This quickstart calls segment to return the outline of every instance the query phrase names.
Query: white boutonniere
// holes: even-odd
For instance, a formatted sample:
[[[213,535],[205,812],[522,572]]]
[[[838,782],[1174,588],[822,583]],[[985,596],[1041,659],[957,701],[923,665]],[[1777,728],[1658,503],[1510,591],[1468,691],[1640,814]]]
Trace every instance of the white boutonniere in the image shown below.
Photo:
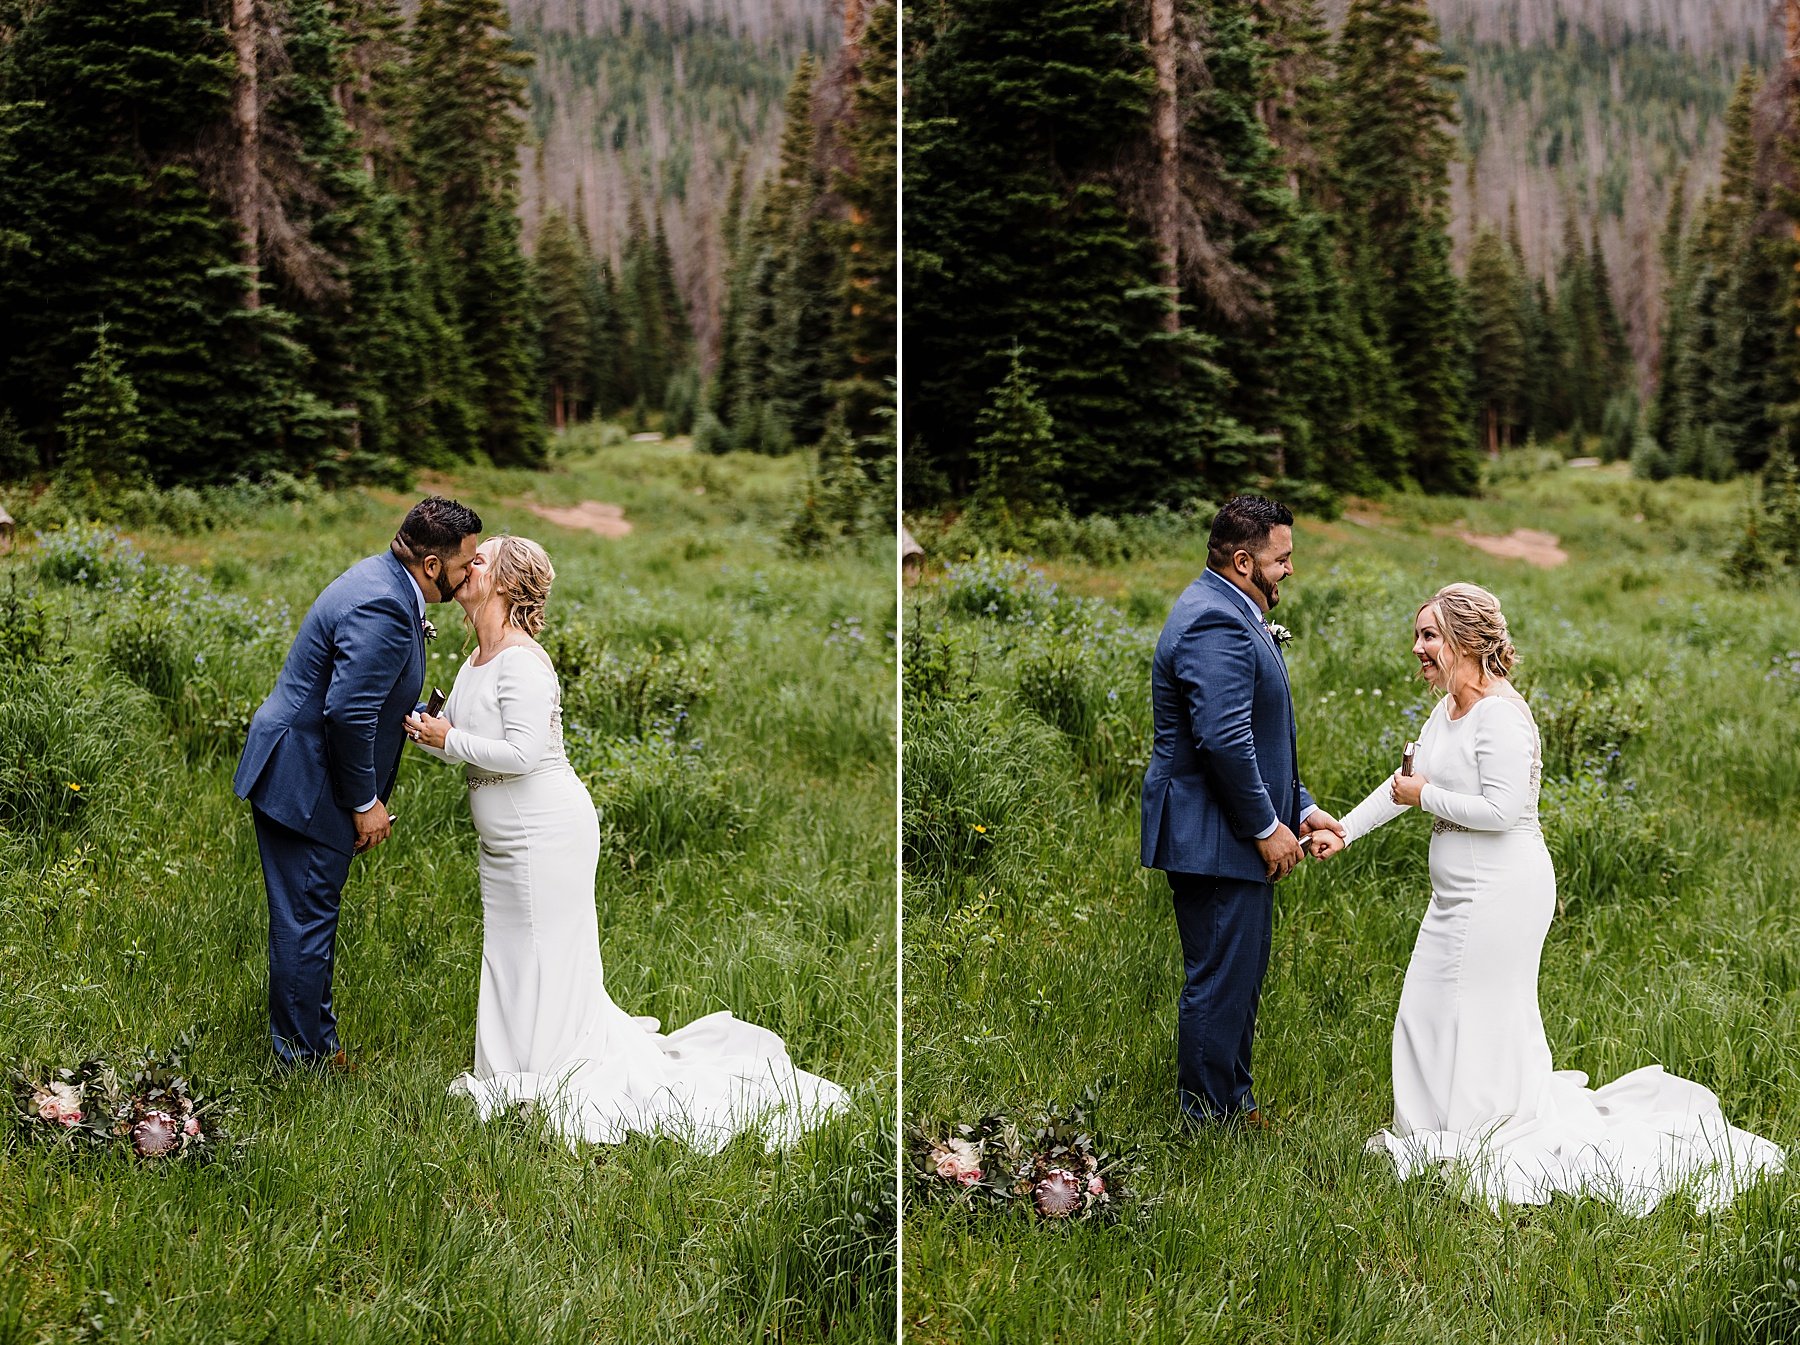
[[[420,617],[420,628],[426,641],[435,640],[438,636],[437,628],[428,618]]]
[[[1283,647],[1293,639],[1293,632],[1280,623],[1267,623],[1268,632],[1278,649]]]

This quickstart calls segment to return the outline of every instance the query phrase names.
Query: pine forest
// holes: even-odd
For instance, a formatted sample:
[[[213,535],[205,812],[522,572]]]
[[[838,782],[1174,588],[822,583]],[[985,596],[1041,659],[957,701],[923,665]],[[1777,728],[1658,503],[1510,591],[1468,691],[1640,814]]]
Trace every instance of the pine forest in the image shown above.
[[[551,432],[601,416],[632,429],[696,435],[702,449],[821,450],[802,531],[841,531],[849,505],[893,478],[896,25],[891,4],[632,5],[600,0],[418,0],[0,0],[0,477],[90,493],[287,474],[331,485],[476,460],[509,467],[543,463]]]
[[[1794,74],[1781,67],[1784,12],[1756,0],[1581,0],[1499,5],[1487,0],[1060,0],[1027,9],[986,0],[940,0],[917,7],[906,30],[907,508],[960,508],[988,536],[1060,514],[1139,513],[1257,484],[1303,503],[1398,487],[1467,494],[1496,454],[1532,444],[1631,463],[1642,476],[1784,470],[1800,360],[1794,345]]]

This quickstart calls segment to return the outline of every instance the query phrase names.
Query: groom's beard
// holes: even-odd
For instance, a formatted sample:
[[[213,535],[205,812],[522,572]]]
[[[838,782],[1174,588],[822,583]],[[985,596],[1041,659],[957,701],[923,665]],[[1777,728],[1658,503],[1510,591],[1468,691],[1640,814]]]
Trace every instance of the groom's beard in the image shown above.
[[[447,587],[441,572],[438,576],[434,576],[432,582],[438,594],[437,602],[442,603],[447,603],[453,600],[454,596],[468,580],[469,576],[466,572],[463,580],[453,587]]]
[[[1268,608],[1272,610],[1278,603],[1278,585],[1266,579],[1260,570],[1254,570],[1251,576],[1252,583],[1264,596]]]

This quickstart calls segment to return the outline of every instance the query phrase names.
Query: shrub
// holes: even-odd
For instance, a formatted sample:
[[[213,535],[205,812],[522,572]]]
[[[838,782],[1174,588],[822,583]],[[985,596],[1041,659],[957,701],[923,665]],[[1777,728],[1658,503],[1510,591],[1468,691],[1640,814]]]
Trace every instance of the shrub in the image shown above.
[[[563,630],[545,643],[562,680],[565,720],[590,732],[606,736],[640,736],[659,724],[670,724],[683,734],[690,728],[690,711],[713,692],[711,646],[658,645],[617,650],[592,629]]]
[[[1040,570],[1023,560],[999,558],[984,554],[962,563],[946,566],[943,594],[946,605],[952,613],[970,616],[984,616],[1004,620],[1054,607],[1057,601],[1057,587]]]
[[[1025,854],[1067,816],[1066,788],[1061,777],[1066,750],[1057,732],[1033,718],[1022,718],[988,700],[963,705],[938,703],[918,708],[909,705],[904,745],[902,851],[909,876],[930,884],[946,883],[960,875],[983,871],[1009,852]]]
[[[19,590],[17,571],[9,573],[5,594],[0,594],[0,662],[60,662],[66,659],[66,643],[71,623],[66,620],[59,625],[50,607],[35,589]]]
[[[578,728],[569,733],[570,760],[589,788],[601,818],[603,843],[631,870],[650,867],[684,853],[706,853],[727,850],[746,828],[752,815],[734,796],[731,777],[706,757],[701,740],[681,742],[672,726],[664,725],[642,737],[604,738]]]
[[[132,541],[117,529],[101,525],[78,524],[48,533],[38,533],[38,575],[48,583],[91,588],[129,588],[145,575],[146,559]]]
[[[107,662],[129,680],[165,703],[171,703],[181,694],[193,658],[184,653],[176,633],[165,616],[152,615],[143,621],[120,624],[108,632],[103,650]]]
[[[115,803],[117,796],[147,787],[160,759],[143,730],[149,716],[116,687],[97,688],[59,668],[42,665],[0,665],[0,828],[42,839],[76,823],[100,802]]]
[[[1024,656],[1018,664],[1017,693],[1022,703],[1042,720],[1066,735],[1079,767],[1095,785],[1102,799],[1113,799],[1138,787],[1148,758],[1148,736],[1133,720],[1129,708],[1144,701],[1144,696],[1123,697],[1118,672],[1109,671],[1090,651],[1091,646],[1067,638],[1053,641]]]
[[[1635,781],[1611,781],[1603,771],[1593,770],[1572,778],[1546,781],[1541,796],[1542,822],[1556,872],[1559,910],[1578,912],[1589,905],[1630,900],[1667,900],[1690,858],[1675,847],[1669,819],[1635,798]]]

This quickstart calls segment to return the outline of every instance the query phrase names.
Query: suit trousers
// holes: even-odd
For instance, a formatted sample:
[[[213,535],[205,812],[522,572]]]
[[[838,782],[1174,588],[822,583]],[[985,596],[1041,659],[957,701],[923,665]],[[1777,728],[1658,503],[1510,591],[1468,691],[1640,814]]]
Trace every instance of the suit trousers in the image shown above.
[[[1258,999],[1269,961],[1272,932],[1273,887],[1272,883],[1170,872],[1169,879],[1183,954],[1185,977],[1178,1008],[1178,1104],[1183,1115],[1196,1122],[1217,1122],[1258,1107],[1252,1092],[1251,1053]]]
[[[340,1049],[330,993],[341,892],[348,876],[352,856],[288,828],[253,807],[255,826],[269,906],[270,926],[269,943],[271,1035],[276,1056],[286,1064],[300,1064],[327,1059]]]

